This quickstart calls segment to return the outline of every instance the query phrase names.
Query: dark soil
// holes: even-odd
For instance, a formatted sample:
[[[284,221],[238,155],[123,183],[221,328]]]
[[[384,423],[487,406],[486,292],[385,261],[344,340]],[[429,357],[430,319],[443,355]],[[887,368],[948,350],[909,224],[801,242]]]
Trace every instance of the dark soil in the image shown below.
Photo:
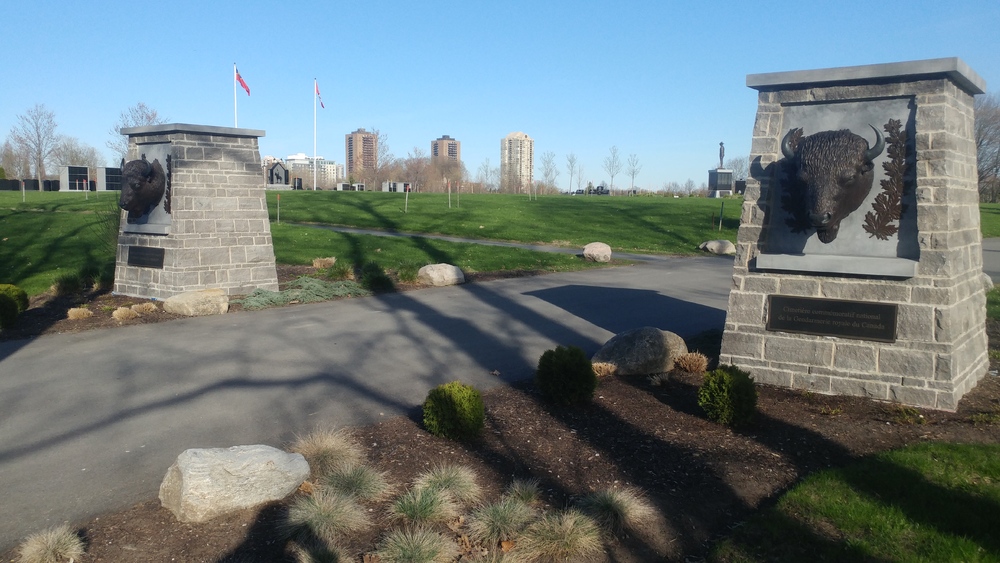
[[[592,404],[574,408],[554,407],[541,400],[530,384],[499,388],[485,394],[487,425],[482,439],[474,444],[461,444],[431,436],[417,423],[418,413],[353,430],[367,450],[370,463],[389,474],[391,482],[403,487],[435,463],[451,462],[475,469],[490,501],[497,498],[512,478],[539,478],[547,506],[562,509],[583,494],[603,488],[630,485],[641,488],[658,511],[657,521],[645,530],[608,542],[605,562],[693,561],[703,558],[711,544],[811,472],[844,465],[862,456],[923,441],[994,443],[1000,441],[1000,424],[973,423],[974,414],[1000,414],[1000,377],[991,372],[962,400],[956,413],[912,409],[858,398],[824,396],[759,385],[759,413],[753,426],[735,431],[706,421],[695,401],[701,376],[677,373],[656,387],[644,378],[610,378],[602,380]],[[207,562],[292,561],[288,543],[275,531],[285,512],[284,503],[275,503],[196,525],[179,523],[155,498],[130,508],[77,524],[89,546],[81,562]],[[359,562],[371,551],[385,527],[379,525],[345,545]],[[38,334],[72,330],[59,318]],[[989,322],[990,342],[1000,342],[1000,324]],[[464,530],[457,523],[440,531],[460,539]],[[0,561],[13,561],[14,551],[0,555]],[[156,315],[131,322],[149,322],[165,318]],[[98,296],[94,303],[119,298]],[[373,512],[382,524],[382,507]]]

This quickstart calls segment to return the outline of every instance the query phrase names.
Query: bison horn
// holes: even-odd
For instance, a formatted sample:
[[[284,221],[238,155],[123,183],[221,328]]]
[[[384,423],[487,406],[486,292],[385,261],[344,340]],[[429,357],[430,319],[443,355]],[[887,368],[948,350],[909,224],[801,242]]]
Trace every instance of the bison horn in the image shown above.
[[[782,140],[781,145],[781,151],[784,156],[789,159],[794,158],[795,154],[791,147],[791,140],[794,134],[798,129],[794,128],[789,130]]]
[[[873,146],[866,152],[865,157],[866,161],[873,161],[883,152],[885,144],[884,138],[880,131],[874,125],[868,124],[872,128],[876,135],[876,141],[874,146]]]
[[[144,153],[142,156],[142,162],[144,165],[144,170],[141,175],[146,178],[152,177],[153,173],[153,168],[151,164],[146,158]]]

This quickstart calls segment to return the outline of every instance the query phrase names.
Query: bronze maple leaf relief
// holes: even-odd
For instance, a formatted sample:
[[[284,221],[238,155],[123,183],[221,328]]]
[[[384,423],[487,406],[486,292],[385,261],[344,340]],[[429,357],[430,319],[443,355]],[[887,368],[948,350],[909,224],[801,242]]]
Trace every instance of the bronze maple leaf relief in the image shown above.
[[[907,208],[901,201],[907,190],[905,179],[907,168],[906,160],[907,136],[899,120],[891,119],[884,126],[888,159],[882,165],[887,177],[880,182],[882,190],[876,197],[872,204],[873,209],[866,214],[863,226],[864,230],[869,233],[869,238],[873,237],[884,241],[897,234],[899,227],[893,221],[899,221]]]

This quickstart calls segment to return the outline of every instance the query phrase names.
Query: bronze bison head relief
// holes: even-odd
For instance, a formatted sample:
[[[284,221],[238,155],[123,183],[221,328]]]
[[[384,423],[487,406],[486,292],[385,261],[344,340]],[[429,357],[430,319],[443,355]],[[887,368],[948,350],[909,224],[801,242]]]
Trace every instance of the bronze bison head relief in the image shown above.
[[[134,223],[141,217],[149,213],[163,198],[166,187],[166,175],[159,161],[155,159],[152,163],[148,162],[143,154],[142,160],[134,160],[127,163],[122,167],[122,189],[119,202],[119,207],[128,212],[127,222]],[[165,209],[169,214],[169,208]]]
[[[874,160],[884,151],[884,138],[877,128],[871,125],[877,139],[872,147],[864,138],[846,129],[837,131],[822,131],[805,137],[801,137],[801,129],[792,129],[786,134],[781,143],[782,154],[788,161],[791,189],[804,190],[798,199],[805,208],[795,211],[807,219],[808,223],[817,230],[817,236],[822,243],[829,243],[836,239],[842,220],[861,206],[870,192],[874,178]]]

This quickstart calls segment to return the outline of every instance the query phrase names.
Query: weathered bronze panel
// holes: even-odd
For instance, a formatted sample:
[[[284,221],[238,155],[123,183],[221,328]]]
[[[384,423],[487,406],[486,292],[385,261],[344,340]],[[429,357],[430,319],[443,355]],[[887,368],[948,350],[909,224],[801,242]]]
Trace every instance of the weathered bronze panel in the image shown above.
[[[767,330],[885,342],[894,342],[896,338],[897,316],[898,308],[897,304],[889,304],[842,300],[769,295],[768,299]]]

